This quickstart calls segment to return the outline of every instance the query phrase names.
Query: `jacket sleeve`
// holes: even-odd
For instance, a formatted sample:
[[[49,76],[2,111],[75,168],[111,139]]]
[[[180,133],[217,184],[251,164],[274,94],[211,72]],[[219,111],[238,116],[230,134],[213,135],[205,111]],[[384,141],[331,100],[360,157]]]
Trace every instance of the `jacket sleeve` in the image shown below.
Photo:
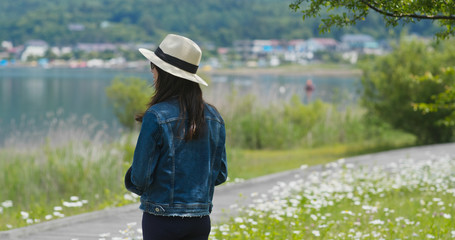
[[[225,142],[226,135],[224,125],[223,125],[221,133],[221,141],[222,139],[220,146],[221,150],[220,163],[220,167],[218,175],[215,182],[215,186],[219,185],[225,182],[227,179],[228,174],[227,163],[226,153]]]
[[[125,177],[125,185],[128,190],[141,196],[145,190],[153,183],[153,174],[157,165],[159,154],[158,149],[159,145],[158,141],[160,132],[157,116],[153,112],[147,111],[144,116],[140,132],[134,154],[133,162]]]
[[[129,167],[129,168],[126,173],[124,178],[124,182],[126,189],[136,194],[141,195],[142,193],[131,181],[131,175],[132,167]]]
[[[220,170],[216,180],[215,182],[215,186],[219,185],[223,183],[227,180],[228,173],[227,169],[227,165],[226,154],[225,149],[224,149],[222,154]]]

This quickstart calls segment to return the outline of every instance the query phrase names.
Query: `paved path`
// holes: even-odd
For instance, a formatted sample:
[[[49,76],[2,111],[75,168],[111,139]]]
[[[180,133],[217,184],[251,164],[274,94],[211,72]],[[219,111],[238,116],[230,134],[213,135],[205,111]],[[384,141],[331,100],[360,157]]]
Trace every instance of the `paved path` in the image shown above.
[[[127,233],[135,233],[131,236],[138,236],[141,234],[134,231],[140,228],[141,211],[138,208],[138,204],[133,204],[127,206],[99,211],[46,222],[18,229],[8,231],[0,232],[0,239],[52,240],[63,239],[70,240],[113,239],[126,237],[125,233],[119,232],[130,229]],[[214,224],[227,219],[235,213],[236,208],[232,208],[233,204],[241,205],[248,204],[252,193],[265,194],[278,182],[289,182],[294,180],[296,174],[303,175],[307,174],[312,171],[321,171],[325,166],[319,165],[310,167],[304,170],[298,169],[265,176],[253,179],[240,183],[222,186],[217,188],[215,192],[214,203],[214,209],[211,217]],[[358,156],[345,159],[347,163],[367,165],[378,165],[387,164],[402,159],[425,160],[429,159],[429,155],[434,155],[438,156],[449,155],[455,159],[455,143],[442,144],[402,149]]]

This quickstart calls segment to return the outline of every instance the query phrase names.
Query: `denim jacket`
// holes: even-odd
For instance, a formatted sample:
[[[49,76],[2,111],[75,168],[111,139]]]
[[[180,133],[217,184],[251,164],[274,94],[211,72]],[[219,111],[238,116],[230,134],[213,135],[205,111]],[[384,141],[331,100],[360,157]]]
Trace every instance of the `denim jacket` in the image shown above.
[[[206,125],[206,130],[200,135],[198,139],[185,141],[179,127],[181,120],[178,102],[176,98],[153,105],[146,112],[144,116],[134,155],[133,162],[125,177],[125,185],[128,190],[141,196],[141,202],[140,209],[154,215],[169,216],[203,216],[211,214],[214,187],[226,181],[227,175],[227,166],[225,146],[225,127],[223,119],[217,111],[209,105],[205,104],[204,113]]]

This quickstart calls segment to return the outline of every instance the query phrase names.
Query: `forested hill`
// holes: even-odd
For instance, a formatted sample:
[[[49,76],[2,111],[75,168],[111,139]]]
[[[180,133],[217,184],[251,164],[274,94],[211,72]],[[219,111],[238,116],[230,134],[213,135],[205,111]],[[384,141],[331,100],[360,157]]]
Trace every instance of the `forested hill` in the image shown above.
[[[301,14],[291,11],[288,6],[294,0],[136,0],[1,0],[0,5],[0,41],[5,40],[12,41],[15,45],[22,44],[31,39],[42,39],[53,45],[60,45],[73,44],[77,42],[157,42],[167,33],[175,33],[184,34],[198,41],[205,41],[212,42],[219,46],[230,46],[233,40],[240,39],[289,39],[317,37],[332,37],[339,39],[343,33],[364,33],[369,34],[376,38],[388,37],[391,31],[385,27],[379,14],[370,14],[369,18],[357,26],[341,30],[334,29],[330,34],[319,35],[318,28],[320,22],[316,19],[302,20]],[[435,32],[435,28],[430,21],[409,26],[408,32],[413,32],[423,35],[429,35]],[[394,29],[395,33],[401,29]]]

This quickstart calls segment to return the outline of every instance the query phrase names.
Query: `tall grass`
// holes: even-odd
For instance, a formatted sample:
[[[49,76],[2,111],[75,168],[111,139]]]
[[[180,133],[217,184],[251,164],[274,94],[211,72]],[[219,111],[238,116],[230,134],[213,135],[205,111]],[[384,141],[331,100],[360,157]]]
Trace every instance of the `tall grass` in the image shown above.
[[[297,96],[293,96],[289,102],[279,102],[270,106],[263,106],[255,100],[255,96],[249,95],[239,99],[234,95],[231,100],[232,106],[228,109],[222,109],[225,117],[227,128],[228,144],[234,148],[253,149],[279,149],[306,148],[318,147],[337,144],[359,144],[372,147],[381,145],[414,144],[415,136],[394,130],[385,124],[378,121],[372,121],[371,117],[365,115],[365,111],[357,105],[342,106],[335,104],[331,104],[317,100],[309,104],[304,104]]]
[[[108,141],[101,130],[95,133],[88,131],[94,128],[94,123],[87,121],[80,127],[73,125],[68,127],[68,122],[75,122],[55,118],[51,120],[53,128],[48,130],[48,135],[43,142],[39,138],[29,142],[27,146],[23,144],[25,139],[31,140],[30,135],[24,134],[15,134],[6,141],[6,147],[0,148],[0,169],[2,173],[0,179],[0,210],[0,230],[24,226],[28,224],[108,207],[123,205],[136,199],[123,188],[123,176],[132,156],[134,143],[136,139],[134,134],[126,134],[115,141]],[[16,146],[12,143],[23,143]]]

